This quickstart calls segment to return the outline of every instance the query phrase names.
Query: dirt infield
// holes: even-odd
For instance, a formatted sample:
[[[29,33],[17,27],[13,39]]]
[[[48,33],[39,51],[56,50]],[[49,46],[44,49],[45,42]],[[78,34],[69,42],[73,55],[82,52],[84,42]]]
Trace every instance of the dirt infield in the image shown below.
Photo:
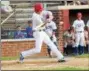
[[[70,67],[75,67],[84,69],[88,69],[89,63],[89,62],[88,58],[81,58],[67,57],[66,60],[68,60],[64,63],[58,63],[56,58],[38,58],[34,59],[36,58],[26,59],[25,58],[24,63],[20,64],[18,61],[18,60],[7,61],[3,61],[1,62],[2,66],[1,69],[4,70],[43,70],[47,69],[48,71],[48,69],[52,70],[57,68]]]

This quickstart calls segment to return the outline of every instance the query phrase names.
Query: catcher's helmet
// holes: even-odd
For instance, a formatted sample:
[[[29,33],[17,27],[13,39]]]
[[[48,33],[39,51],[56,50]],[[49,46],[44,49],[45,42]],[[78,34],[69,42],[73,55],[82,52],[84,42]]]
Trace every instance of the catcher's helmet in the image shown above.
[[[46,16],[47,21],[50,22],[53,20],[53,15],[51,11],[48,11],[47,15]]]
[[[46,19],[50,18],[49,17],[50,15],[52,19],[53,17],[53,15],[51,11],[48,11],[47,16],[46,14]]]
[[[43,6],[42,3],[36,3],[34,6],[34,8],[35,12],[39,12],[43,10]]]

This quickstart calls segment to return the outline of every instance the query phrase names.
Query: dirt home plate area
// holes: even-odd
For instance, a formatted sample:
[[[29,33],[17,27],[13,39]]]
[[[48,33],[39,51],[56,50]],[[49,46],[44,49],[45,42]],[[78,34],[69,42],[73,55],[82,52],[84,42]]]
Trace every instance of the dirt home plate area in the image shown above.
[[[56,58],[28,58],[24,60],[24,64],[23,62],[22,64],[17,61],[19,60],[13,60],[9,61],[11,60],[7,61],[2,61],[1,63],[2,65],[1,69],[4,70],[43,70],[48,69],[46,70],[50,69],[50,70],[58,68],[69,67],[74,67],[87,69],[89,65],[89,59],[87,58],[81,58],[67,57],[66,60],[66,62],[62,63],[58,63]]]

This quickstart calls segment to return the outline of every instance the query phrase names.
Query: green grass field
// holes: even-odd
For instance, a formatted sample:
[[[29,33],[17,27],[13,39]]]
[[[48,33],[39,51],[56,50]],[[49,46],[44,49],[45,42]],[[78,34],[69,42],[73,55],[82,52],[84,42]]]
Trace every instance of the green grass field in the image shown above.
[[[76,56],[74,57],[81,58],[89,58],[89,54],[85,54]]]
[[[61,68],[57,68],[53,70],[89,70],[88,68],[83,68],[71,67],[65,67]]]
[[[16,60],[20,57],[18,56],[12,57],[8,56],[9,57],[1,57],[0,60]]]
[[[86,68],[82,67],[84,68],[79,67],[75,67],[71,66],[62,67],[58,66],[60,67],[56,66],[58,67],[54,67],[44,68],[38,68],[39,71],[40,70],[89,70],[89,68]],[[29,68],[32,70],[37,70],[37,68],[35,69],[33,69]]]
[[[59,71],[64,70],[89,70],[89,68],[84,68],[72,67],[56,67],[54,68],[51,67],[47,68],[36,68],[32,69],[30,68],[27,70],[61,70]]]

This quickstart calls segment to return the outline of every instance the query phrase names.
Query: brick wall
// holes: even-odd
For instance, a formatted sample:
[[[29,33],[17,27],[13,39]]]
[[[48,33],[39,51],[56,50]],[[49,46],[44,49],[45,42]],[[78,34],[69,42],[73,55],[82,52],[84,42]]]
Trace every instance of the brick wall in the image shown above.
[[[61,24],[61,22],[64,22],[64,18],[63,13],[65,11],[61,10],[60,11],[58,10],[55,11],[52,11],[54,16],[54,21],[56,22],[57,28],[57,36],[58,40],[59,48],[61,51],[62,53],[63,51],[63,44],[64,46],[63,41],[63,34],[64,28],[63,30],[64,26],[63,24],[65,23]]]
[[[18,56],[21,51],[27,50],[33,48],[34,48],[34,41],[14,41],[12,42],[2,42],[2,56]],[[35,56],[39,55],[37,56],[47,56],[47,51],[45,47],[47,46],[44,44],[43,44],[42,48],[41,53],[35,55]]]
[[[34,41],[23,41],[17,42],[19,41],[15,42],[2,42],[2,56],[15,56],[19,55],[20,52],[24,50],[31,49],[33,46],[34,48]],[[59,40],[58,39],[59,48],[63,53],[63,29],[64,25],[59,23],[65,20],[62,19],[64,19],[63,14],[63,10],[58,11],[60,10],[58,10],[54,10],[56,11],[52,11],[54,16],[54,21],[56,22],[58,30],[57,28],[57,36]],[[47,56],[47,52],[46,48],[43,47],[46,47],[45,43],[42,47],[42,49],[41,53],[35,55],[38,56]]]

